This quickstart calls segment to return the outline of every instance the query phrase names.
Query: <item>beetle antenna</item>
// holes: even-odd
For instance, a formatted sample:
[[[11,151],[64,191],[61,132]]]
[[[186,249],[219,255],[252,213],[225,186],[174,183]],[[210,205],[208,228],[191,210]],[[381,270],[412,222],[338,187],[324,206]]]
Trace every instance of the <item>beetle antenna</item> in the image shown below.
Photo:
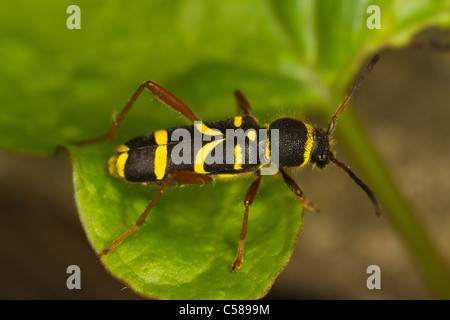
[[[350,177],[364,190],[371,200],[374,206],[375,206],[376,214],[378,216],[382,215],[381,214],[381,208],[380,204],[374,194],[369,187],[365,184],[352,172],[348,166],[337,160],[331,152],[329,154],[329,159],[334,163],[340,167],[349,174]]]
[[[327,135],[331,135],[334,130],[335,125],[337,120],[340,115],[344,110],[347,105],[352,98],[357,89],[359,88],[365,79],[368,74],[372,69],[380,57],[376,54],[369,63],[365,70],[360,76],[355,83],[346,97],[344,101],[339,107],[329,123],[328,129],[327,131]]]

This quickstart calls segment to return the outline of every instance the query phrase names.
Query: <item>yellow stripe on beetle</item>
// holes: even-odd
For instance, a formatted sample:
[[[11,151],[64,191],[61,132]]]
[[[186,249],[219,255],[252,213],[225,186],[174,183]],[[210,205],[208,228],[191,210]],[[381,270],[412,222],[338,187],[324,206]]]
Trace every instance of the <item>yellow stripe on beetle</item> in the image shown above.
[[[268,159],[269,160],[271,156],[271,152],[270,139],[269,134],[267,134],[266,149],[266,159]],[[269,126],[270,125],[266,124],[266,130],[269,131]]]
[[[197,153],[195,157],[194,170],[195,173],[204,174],[209,173],[204,170],[204,162],[206,158],[217,145],[222,142],[225,141],[225,137],[224,139],[218,139],[211,142],[203,146]]]
[[[124,144],[117,146],[115,155],[109,158],[107,168],[108,172],[112,175],[119,178],[124,179],[125,179],[126,181],[124,172],[125,168],[125,165],[128,158],[128,151],[130,150],[129,147]]]
[[[123,152],[117,156],[116,163],[116,172],[117,176],[124,179],[125,177],[124,171],[125,167],[125,164],[128,158],[128,154],[127,152]]]
[[[242,169],[242,162],[243,160],[242,149],[239,144],[236,144],[234,150],[234,170],[238,170]]]
[[[234,126],[236,127],[240,127],[242,124],[242,116],[237,116],[235,117],[234,118]]]
[[[249,140],[254,141],[256,140],[256,135],[257,137],[256,131],[252,129],[253,130],[249,130],[247,133],[247,138],[248,136]]]
[[[130,148],[124,144],[121,145],[120,145],[116,148],[115,152],[119,154],[120,153],[126,152],[130,150]]]
[[[310,125],[306,123],[304,123],[305,126],[307,130],[307,138],[305,143],[305,147],[304,156],[303,154],[304,162],[300,165],[302,166],[308,163],[309,163],[311,156],[314,139],[314,128]]]
[[[206,135],[214,136],[223,135],[223,134],[220,130],[216,129],[212,129],[207,126],[202,122],[200,122],[196,121],[195,123],[194,121],[195,128],[203,134]]]
[[[155,152],[154,163],[154,172],[156,179],[160,180],[164,177],[166,169],[167,163],[167,150],[168,134],[166,130],[159,130],[154,133],[154,137],[156,142],[158,146]]]

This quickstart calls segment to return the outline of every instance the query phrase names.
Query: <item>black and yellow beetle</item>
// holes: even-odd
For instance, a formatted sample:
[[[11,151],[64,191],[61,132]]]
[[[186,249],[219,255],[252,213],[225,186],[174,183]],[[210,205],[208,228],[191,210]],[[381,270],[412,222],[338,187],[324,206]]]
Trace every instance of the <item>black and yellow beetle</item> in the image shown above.
[[[205,184],[217,179],[256,172],[257,177],[248,189],[244,202],[244,217],[236,256],[232,264],[232,271],[240,267],[243,260],[244,244],[247,228],[249,207],[257,195],[262,177],[261,171],[274,162],[287,186],[308,209],[318,210],[316,206],[304,197],[302,190],[285,169],[291,167],[298,167],[310,164],[323,168],[331,162],[345,170],[350,176],[369,196],[375,207],[377,216],[381,211],[380,206],[372,191],[345,165],[336,159],[330,148],[330,141],[337,119],[378,59],[376,55],[353,86],[343,103],[339,107],[329,123],[327,131],[316,127],[302,121],[291,118],[280,118],[265,126],[260,125],[247,101],[239,91],[234,91],[240,115],[229,119],[215,122],[202,123],[188,106],[168,91],[151,81],[146,81],[140,86],[104,136],[79,142],[83,144],[112,139],[119,125],[142,91],[146,88],[161,101],[190,120],[193,124],[187,126],[161,130],[135,138],[117,147],[116,152],[108,161],[107,169],[111,175],[126,181],[160,186],[158,190],[135,224],[98,255],[98,259],[110,253],[137,228],[144,223],[146,217],[166,187],[170,185]],[[264,146],[261,153],[261,141]],[[273,139],[275,132],[278,139]],[[179,139],[184,134],[184,140]],[[227,143],[230,148],[224,148]]]

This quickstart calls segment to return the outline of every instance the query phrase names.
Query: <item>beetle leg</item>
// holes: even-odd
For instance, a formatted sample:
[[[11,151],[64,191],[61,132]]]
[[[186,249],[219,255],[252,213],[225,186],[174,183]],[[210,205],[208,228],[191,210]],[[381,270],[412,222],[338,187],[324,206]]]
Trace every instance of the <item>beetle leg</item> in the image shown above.
[[[170,182],[176,182],[180,184],[206,184],[212,181],[213,179],[206,175],[189,172],[179,171],[170,174],[164,179],[155,195],[154,195],[152,199],[145,210],[140,216],[134,225],[130,228],[121,236],[114,241],[97,256],[98,261],[102,256],[106,256],[122,243],[127,237],[131,234],[140,226],[144,223],[147,216],[163,192]]]
[[[174,95],[165,89],[161,87],[155,83],[149,80],[140,85],[136,91],[128,102],[118,116],[113,122],[107,131],[104,135],[99,137],[83,140],[77,143],[79,145],[98,142],[103,141],[112,140],[120,124],[139,96],[144,89],[149,90],[156,98],[187,118],[192,122],[199,121],[197,117],[193,112],[187,105]]]
[[[285,183],[303,204],[307,209],[314,211],[319,212],[319,208],[313,203],[309,200],[304,197],[303,192],[303,191],[293,179],[281,168],[280,167],[280,172],[281,172]]]
[[[256,196],[258,192],[262,177],[259,169],[256,173],[257,173],[257,179],[252,183],[247,192],[244,202],[244,216],[242,228],[239,237],[239,242],[236,256],[232,264],[231,271],[235,271],[236,267],[239,269],[243,260],[244,246],[244,241],[246,236],[248,219],[248,213],[249,207],[252,203]]]
[[[238,90],[237,90],[234,92],[237,103],[238,111],[239,116],[240,115],[242,114],[246,115],[251,116],[256,119],[254,115],[253,111],[250,105],[242,93]]]

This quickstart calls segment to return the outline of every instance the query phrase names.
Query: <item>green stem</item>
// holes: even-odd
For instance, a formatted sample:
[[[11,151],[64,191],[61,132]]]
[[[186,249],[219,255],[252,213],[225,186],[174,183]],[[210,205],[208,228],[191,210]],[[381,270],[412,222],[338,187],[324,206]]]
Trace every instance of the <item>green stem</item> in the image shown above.
[[[395,185],[374,148],[351,110],[346,110],[346,115],[340,119],[339,129],[336,131],[340,136],[339,141],[344,141],[347,154],[352,158],[352,162],[360,168],[364,176],[364,180],[370,185],[382,204],[383,211],[383,215],[389,217],[393,224],[400,234],[411,251],[431,289],[437,298],[442,299],[450,299],[450,277],[445,265],[441,258],[436,251],[428,236],[425,232],[422,223],[417,217],[418,216],[403,197]]]

